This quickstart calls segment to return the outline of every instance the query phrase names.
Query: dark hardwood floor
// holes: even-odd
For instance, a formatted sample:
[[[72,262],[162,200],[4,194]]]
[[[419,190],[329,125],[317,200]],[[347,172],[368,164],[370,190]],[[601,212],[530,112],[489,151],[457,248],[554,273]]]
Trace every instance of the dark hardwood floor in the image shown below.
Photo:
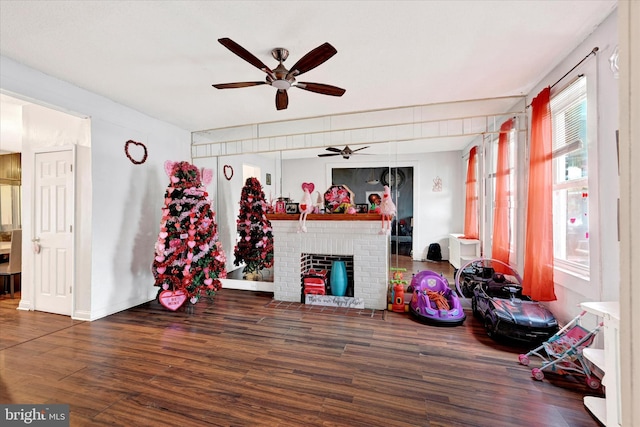
[[[430,270],[442,274],[449,282],[452,286],[454,283],[454,269],[447,260],[438,262],[434,261],[415,261],[410,257],[408,256],[392,254],[389,263],[391,267],[406,268],[405,278],[410,281],[412,274],[415,274],[421,271]]]
[[[213,302],[200,301],[191,311],[168,312],[154,301],[92,322],[75,321],[65,316],[16,310],[18,299],[3,298],[0,302],[0,403],[69,403],[72,426],[118,425],[125,426],[567,426],[599,426],[582,405],[583,395],[594,394],[579,377],[548,374],[543,382],[532,380],[529,368],[517,364],[517,354],[530,350],[497,343],[486,336],[479,322],[470,315],[462,327],[437,327],[420,324],[405,314],[384,311],[330,310],[319,312],[299,304],[284,308],[272,303],[272,294],[222,289]]]

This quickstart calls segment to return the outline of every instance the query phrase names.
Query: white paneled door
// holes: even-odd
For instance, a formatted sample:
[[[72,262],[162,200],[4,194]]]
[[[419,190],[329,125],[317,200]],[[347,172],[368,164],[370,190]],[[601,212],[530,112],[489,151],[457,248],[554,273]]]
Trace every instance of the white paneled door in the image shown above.
[[[74,199],[73,194],[73,150],[37,153],[35,154],[34,224],[34,257],[35,310],[67,315],[72,315],[73,260],[72,256]]]

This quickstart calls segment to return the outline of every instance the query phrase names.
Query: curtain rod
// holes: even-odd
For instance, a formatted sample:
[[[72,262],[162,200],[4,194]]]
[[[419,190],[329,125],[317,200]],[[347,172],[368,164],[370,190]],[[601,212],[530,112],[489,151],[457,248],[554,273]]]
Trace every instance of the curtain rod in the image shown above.
[[[593,48],[591,52],[587,55],[579,62],[564,75],[553,84],[549,87],[552,88],[555,86],[574,70],[576,68],[592,55],[596,55],[599,49],[597,46]]]
[[[587,59],[592,55],[596,55],[599,49],[597,46],[592,49],[592,51],[588,54],[566,73],[548,88],[552,89],[555,86],[566,77]],[[532,105],[530,104],[525,107],[528,108]]]

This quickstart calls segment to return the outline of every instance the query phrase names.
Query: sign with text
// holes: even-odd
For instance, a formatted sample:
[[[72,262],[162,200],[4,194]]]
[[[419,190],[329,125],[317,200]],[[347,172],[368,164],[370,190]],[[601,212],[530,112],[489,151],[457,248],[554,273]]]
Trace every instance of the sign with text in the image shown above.
[[[69,414],[69,404],[0,404],[0,425],[7,427],[16,426],[58,427],[70,427]]]

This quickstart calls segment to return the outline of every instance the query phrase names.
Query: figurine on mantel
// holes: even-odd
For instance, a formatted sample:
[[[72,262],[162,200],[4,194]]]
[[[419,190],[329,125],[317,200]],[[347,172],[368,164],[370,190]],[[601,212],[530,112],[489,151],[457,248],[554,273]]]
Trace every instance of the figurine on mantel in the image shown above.
[[[315,186],[313,183],[303,183],[302,188],[304,193],[299,205],[300,213],[298,232],[307,232],[306,223],[306,219],[308,214],[313,212],[314,206],[311,198],[311,194],[314,190]]]
[[[390,187],[385,185],[382,200],[379,207],[382,215],[382,228],[380,234],[390,233],[391,225],[391,219],[395,216],[396,212],[396,207],[392,200],[390,193]]]
[[[314,210],[314,213],[318,213],[319,214],[324,213],[324,208],[325,210],[324,204],[324,200],[322,194],[318,191],[315,192],[318,194],[316,202],[316,206]]]

